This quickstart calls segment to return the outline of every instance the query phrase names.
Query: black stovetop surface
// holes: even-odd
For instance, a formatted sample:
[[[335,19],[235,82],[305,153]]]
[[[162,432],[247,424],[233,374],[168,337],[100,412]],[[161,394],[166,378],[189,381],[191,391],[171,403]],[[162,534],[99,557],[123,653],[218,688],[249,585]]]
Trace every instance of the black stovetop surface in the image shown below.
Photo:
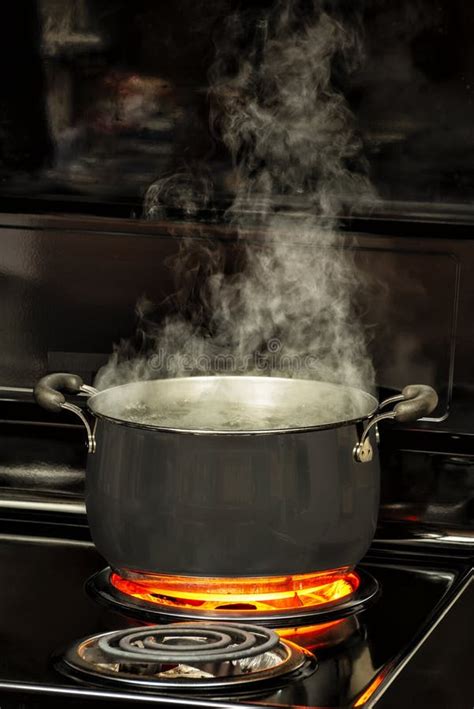
[[[317,671],[309,677],[289,682],[280,680],[257,695],[207,696],[195,693],[191,695],[134,695],[109,688],[85,687],[65,678],[54,669],[52,655],[78,638],[131,624],[128,620],[93,602],[84,591],[85,580],[106,565],[85,535],[53,518],[48,525],[37,524],[33,518],[16,525],[9,521],[0,521],[0,705],[2,709],[17,707],[145,706],[149,705],[174,706],[257,706],[342,707],[354,706],[369,686],[383,676],[383,681],[369,701],[358,706],[369,706],[382,694],[381,707],[400,706],[400,697],[389,698],[395,687],[403,685],[403,677],[413,664],[412,653],[459,595],[465,605],[461,591],[468,582],[471,564],[460,558],[449,558],[439,553],[430,557],[412,552],[371,550],[363,565],[379,582],[382,594],[370,607],[357,616],[355,627],[340,645],[315,650],[319,664]],[[469,647],[465,648],[466,669],[458,658],[459,677],[450,677],[449,704],[432,702],[429,706],[470,707],[473,701],[463,705],[462,680],[469,668]],[[465,615],[456,620],[463,626]],[[447,647],[440,647],[439,652],[448,652]],[[444,702],[445,694],[437,694]]]

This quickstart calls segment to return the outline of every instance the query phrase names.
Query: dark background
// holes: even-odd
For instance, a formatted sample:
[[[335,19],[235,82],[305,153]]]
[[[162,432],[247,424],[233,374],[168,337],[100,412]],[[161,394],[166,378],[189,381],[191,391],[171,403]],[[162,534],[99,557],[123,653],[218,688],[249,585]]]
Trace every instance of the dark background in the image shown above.
[[[2,82],[0,101],[0,196],[12,198],[16,209],[80,212],[140,217],[145,190],[155,178],[206,164],[215,181],[216,198],[225,199],[231,177],[230,158],[217,138],[209,133],[208,71],[215,55],[214,43],[222,33],[223,19],[230,11],[239,10],[246,19],[250,42],[260,17],[270,3],[227,0],[161,2],[141,0],[131,3],[120,0],[22,0],[3,4],[0,13],[0,51]],[[352,2],[321,0],[343,21],[361,28],[365,57],[352,74],[333,77],[350,101],[365,148],[370,175],[381,199],[393,202],[421,202],[434,209],[438,204],[471,204],[473,191],[474,137],[474,93],[473,5],[462,0],[360,0]],[[304,14],[305,0],[299,2]]]

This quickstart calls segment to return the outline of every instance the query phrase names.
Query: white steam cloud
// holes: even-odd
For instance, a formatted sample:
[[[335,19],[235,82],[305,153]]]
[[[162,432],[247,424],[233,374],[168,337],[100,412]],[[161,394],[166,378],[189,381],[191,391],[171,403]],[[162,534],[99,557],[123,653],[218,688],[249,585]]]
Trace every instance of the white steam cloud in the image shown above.
[[[218,372],[225,361],[225,373],[244,372],[306,377],[371,389],[373,385],[373,370],[366,348],[366,338],[353,303],[364,286],[346,239],[337,231],[337,218],[343,206],[371,198],[371,191],[352,114],[341,91],[332,83],[336,72],[342,76],[357,67],[363,55],[359,33],[352,22],[350,29],[322,2],[304,3],[288,0],[277,3],[267,15],[230,14],[216,41],[216,57],[210,72],[211,130],[226,146],[232,158],[235,198],[229,212],[233,225],[242,236],[257,224],[259,238],[241,240],[246,263],[231,274],[224,266],[222,251],[218,246],[183,242],[180,255],[181,277],[189,279],[189,255],[198,250],[206,271],[197,274],[201,292],[198,309],[190,314],[180,309],[156,326],[147,322],[148,303],[138,305],[148,344],[146,353],[122,342],[95,382],[101,388],[141,379]],[[209,200],[213,189],[208,174],[196,176],[182,174],[158,181],[149,188],[144,208],[149,219],[161,215],[163,204],[178,205],[191,213]],[[301,204],[297,212],[281,209],[282,203]],[[184,285],[181,301],[185,300],[190,287]],[[211,371],[203,372],[202,362],[209,362]]]

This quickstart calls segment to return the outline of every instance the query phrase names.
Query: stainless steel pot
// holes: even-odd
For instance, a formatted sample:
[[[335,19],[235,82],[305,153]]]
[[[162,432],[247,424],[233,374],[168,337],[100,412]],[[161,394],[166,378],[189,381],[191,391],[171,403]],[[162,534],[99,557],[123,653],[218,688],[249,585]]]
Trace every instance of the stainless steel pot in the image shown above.
[[[290,575],[354,566],[366,553],[375,532],[379,500],[379,466],[376,441],[376,424],[384,418],[410,422],[428,414],[436,407],[437,395],[429,386],[413,385],[379,405],[376,399],[363,391],[322,382],[268,377],[196,377],[132,383],[99,392],[83,384],[78,375],[52,374],[43,378],[34,389],[37,402],[50,411],[70,410],[79,416],[87,429],[89,450],[86,479],[86,505],[92,538],[104,558],[121,575],[145,573],[216,577]],[[87,407],[94,420],[93,429],[81,408],[66,402],[63,392],[88,395]],[[380,411],[395,403],[393,410]]]

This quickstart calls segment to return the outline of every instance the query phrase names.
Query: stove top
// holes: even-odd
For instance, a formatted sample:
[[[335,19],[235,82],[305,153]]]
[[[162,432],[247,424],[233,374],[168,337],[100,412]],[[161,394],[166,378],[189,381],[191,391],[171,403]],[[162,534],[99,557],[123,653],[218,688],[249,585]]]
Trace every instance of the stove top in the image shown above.
[[[284,659],[287,647],[296,647],[298,660],[293,672],[278,674],[264,682],[233,687],[225,684],[217,690],[203,684],[187,691],[169,686],[141,687],[132,681],[119,686],[87,677],[86,672],[59,672],[58,665],[69,660],[88,636],[99,635],[112,640],[140,631],[140,622],[125,615],[114,606],[95,602],[86,591],[85,584],[90,577],[103,571],[105,564],[84,532],[52,516],[47,525],[33,516],[17,525],[11,519],[0,522],[0,555],[1,577],[0,591],[2,655],[0,663],[0,707],[126,706],[289,707],[314,707],[401,706],[400,697],[390,698],[439,627],[445,627],[445,621],[470,590],[471,564],[465,557],[419,554],[413,551],[372,549],[360,569],[379,583],[380,593],[374,602],[347,619],[342,618],[308,627],[285,627],[280,640]],[[456,698],[469,675],[471,647],[465,647],[464,668],[458,657],[458,677],[450,685],[451,704],[429,704],[435,706],[464,707]],[[469,618],[464,615],[453,630],[455,639],[469,624]]]

